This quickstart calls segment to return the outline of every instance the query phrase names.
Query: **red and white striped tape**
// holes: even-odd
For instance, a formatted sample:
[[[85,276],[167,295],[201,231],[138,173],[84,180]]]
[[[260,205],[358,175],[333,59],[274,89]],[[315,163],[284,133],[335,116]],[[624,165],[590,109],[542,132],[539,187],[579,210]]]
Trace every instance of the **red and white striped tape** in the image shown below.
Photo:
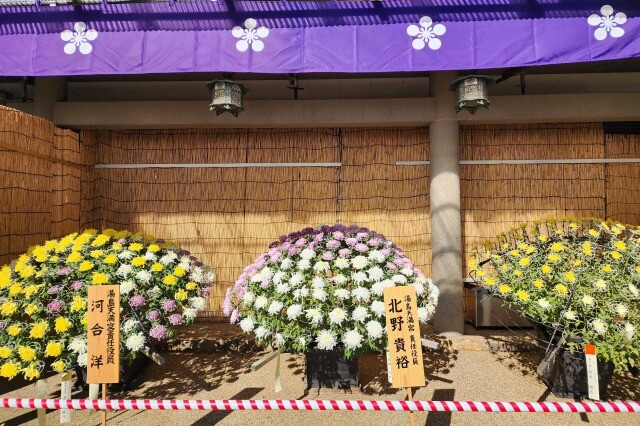
[[[107,400],[61,399],[5,398],[0,398],[0,408],[44,409],[109,410],[219,410],[225,411],[240,410],[309,411],[319,410],[334,411],[419,411],[442,412],[507,412],[584,413],[640,413],[640,401],[594,402],[504,402],[450,401],[346,400],[139,400]]]

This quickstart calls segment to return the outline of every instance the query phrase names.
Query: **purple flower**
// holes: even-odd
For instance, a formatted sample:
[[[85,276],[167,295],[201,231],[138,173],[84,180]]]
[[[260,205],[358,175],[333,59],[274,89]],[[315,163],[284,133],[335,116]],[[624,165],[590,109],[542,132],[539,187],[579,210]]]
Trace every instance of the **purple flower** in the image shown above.
[[[119,244],[124,244],[126,241],[126,239],[122,238],[121,237],[118,241]]]
[[[163,310],[164,310],[167,312],[173,312],[177,307],[176,301],[172,299],[168,299],[164,301],[163,300],[162,306]]]
[[[308,242],[306,238],[300,238],[295,242],[295,246],[298,247],[302,247],[308,243],[306,242]]]
[[[205,298],[208,298],[210,295],[211,290],[211,286],[209,286],[201,288],[201,296]]]
[[[71,289],[73,289],[75,291],[82,289],[84,285],[84,283],[80,281],[74,281],[71,285]]]
[[[359,232],[356,234],[356,238],[359,240],[360,240],[364,239],[368,237],[368,233],[364,232]]]
[[[315,234],[317,235],[314,238],[314,240],[316,243],[322,241],[324,237],[324,233],[320,232],[322,233]]]
[[[390,253],[391,252],[390,249],[386,248],[385,248],[381,250],[380,249],[380,253],[385,256],[388,256]]]
[[[238,318],[238,310],[236,309],[235,308],[231,314],[230,319],[230,323],[232,324],[236,323],[236,322]]]
[[[136,295],[132,297],[131,298],[129,302],[130,306],[135,307],[140,307],[145,305],[146,301],[143,295]]]
[[[151,322],[156,321],[160,318],[160,314],[159,311],[154,309],[147,312],[146,316],[148,320],[153,321]]]
[[[387,268],[393,270],[397,269],[396,263],[395,265],[393,262],[387,262],[387,265],[386,263]]]
[[[364,252],[368,251],[369,247],[365,244],[361,243],[359,243],[355,245],[355,250],[359,252]]]
[[[334,256],[332,252],[327,251],[322,254],[322,259],[326,261],[330,261],[333,260]]]
[[[373,238],[368,241],[368,245],[372,247],[378,247],[381,243],[381,241],[377,238]]]
[[[291,247],[291,243],[288,241],[287,241],[283,243],[282,248],[283,250],[287,250]]]
[[[263,280],[260,285],[262,289],[263,288],[267,288],[271,283],[272,282],[268,279],[264,280]]]
[[[47,292],[48,294],[53,295],[58,294],[60,290],[60,287],[58,286],[53,286],[49,288]]]
[[[355,238],[348,238],[345,240],[347,245],[351,246],[355,246],[358,242],[359,241]]]
[[[149,333],[150,336],[158,340],[163,340],[166,336],[167,330],[165,326],[161,325],[157,325],[153,327],[152,327]]]
[[[5,321],[0,321],[0,331],[2,331],[6,328],[6,324]]]
[[[344,234],[342,232],[338,231],[335,232],[334,231],[332,235],[335,240],[343,240],[344,238]]]
[[[168,317],[170,324],[174,325],[178,325],[182,324],[182,318],[180,314],[173,314]]]
[[[343,258],[347,257],[350,253],[350,250],[348,248],[344,248],[338,251],[339,256]]]
[[[68,267],[64,267],[56,271],[56,275],[60,276],[64,276],[69,275],[72,271],[72,269]]]
[[[338,241],[334,239],[327,241],[326,246],[327,248],[332,249],[337,248],[341,246],[341,243]]]
[[[293,256],[299,253],[299,248],[297,247],[290,247],[288,251],[289,256]]]
[[[53,299],[47,306],[47,310],[48,308],[49,312],[54,313],[60,312],[63,308],[64,307],[64,303],[60,300],[56,299]]]

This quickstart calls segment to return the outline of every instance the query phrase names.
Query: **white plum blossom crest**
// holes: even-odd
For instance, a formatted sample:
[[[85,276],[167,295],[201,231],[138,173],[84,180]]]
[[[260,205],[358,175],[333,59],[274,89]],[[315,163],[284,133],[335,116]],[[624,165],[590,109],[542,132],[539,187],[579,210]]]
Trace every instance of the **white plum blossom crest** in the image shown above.
[[[251,17],[244,21],[245,28],[237,26],[232,29],[232,33],[233,37],[241,39],[236,42],[236,47],[238,51],[243,52],[247,51],[250,45],[253,51],[261,52],[264,48],[264,43],[260,38],[266,38],[269,34],[269,30],[265,27],[257,27],[257,21]]]
[[[447,28],[442,24],[437,24],[432,27],[433,21],[429,16],[423,16],[419,22],[419,26],[412,24],[407,27],[407,34],[413,37],[415,37],[412,42],[413,49],[422,50],[426,45],[433,50],[438,50],[442,44],[441,40],[437,37],[445,34]]]
[[[618,38],[624,35],[625,31],[619,26],[626,23],[627,17],[625,13],[619,12],[613,15],[614,8],[609,5],[603,5],[600,10],[601,15],[593,14],[588,18],[588,24],[597,28],[594,33],[595,40],[601,41],[606,39],[608,34],[615,38]]]
[[[74,31],[68,30],[64,30],[60,35],[62,40],[68,42],[64,47],[64,52],[70,55],[75,53],[77,48],[84,55],[91,53],[92,49],[92,45],[88,42],[95,40],[98,36],[98,32],[96,30],[92,29],[87,30],[87,25],[83,22],[76,22],[74,25]]]

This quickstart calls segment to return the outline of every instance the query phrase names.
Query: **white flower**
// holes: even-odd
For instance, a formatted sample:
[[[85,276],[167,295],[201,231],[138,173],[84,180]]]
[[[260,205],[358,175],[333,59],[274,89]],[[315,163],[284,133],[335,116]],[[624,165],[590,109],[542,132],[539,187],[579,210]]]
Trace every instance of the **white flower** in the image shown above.
[[[370,292],[364,287],[358,286],[360,287],[355,288],[351,293],[356,301],[368,301],[370,297]]]
[[[359,255],[354,257],[351,261],[352,266],[357,270],[361,270],[368,266],[369,262],[368,262],[367,258],[361,255]]]
[[[355,349],[360,348],[363,337],[357,330],[353,329],[346,332],[343,337],[343,343],[347,349]]]
[[[292,285],[290,286],[296,287],[303,283],[305,280],[303,273],[297,272],[292,275],[292,276],[288,282]]]
[[[166,266],[171,264],[177,259],[177,255],[174,251],[169,251],[169,252],[160,258],[159,262],[162,264]]]
[[[634,297],[637,297],[639,293],[638,289],[634,284],[630,283],[628,284],[628,288],[631,293]]]
[[[373,301],[370,306],[371,310],[377,317],[381,317],[385,312],[385,306],[384,302],[380,301]]]
[[[356,321],[360,322],[364,322],[365,320],[369,315],[367,312],[367,308],[365,307],[360,306],[355,308],[352,314],[352,318]]]
[[[245,332],[247,333],[251,332],[254,328],[254,322],[251,316],[246,318],[242,319],[239,323],[240,328]]]
[[[633,324],[627,323],[625,323],[624,327],[625,337],[629,340],[631,340],[634,334],[635,334],[636,328]]]
[[[348,279],[345,275],[341,274],[337,274],[337,275],[333,277],[333,282],[340,285],[345,283],[349,280]]]
[[[146,339],[143,333],[135,333],[126,339],[125,346],[131,351],[139,351],[144,345]]]
[[[303,259],[310,260],[317,256],[314,250],[307,248],[306,248],[300,253],[300,257]]]
[[[585,295],[581,298],[581,302],[586,306],[590,307],[594,306],[595,302],[595,298],[589,295]]]
[[[192,308],[188,308],[183,310],[183,315],[186,318],[192,319],[196,317],[197,315],[198,309]]]
[[[617,13],[613,17],[613,8],[609,5],[603,5],[600,10],[602,16],[593,13],[588,19],[588,24],[595,27],[600,27],[594,31],[594,38],[599,41],[606,39],[608,32],[612,37],[617,38],[623,36],[625,32],[619,25],[625,24],[627,20],[626,14],[622,12]]]
[[[427,309],[424,307],[419,307],[418,310],[418,318],[419,322],[425,323],[428,321],[429,317]]]
[[[551,305],[549,301],[545,298],[542,298],[537,301],[537,303],[538,305],[545,310],[549,308],[550,308]]]
[[[261,296],[257,296],[255,301],[254,304],[254,305],[256,309],[260,309],[265,308],[268,304],[268,300],[265,296],[259,295]]]
[[[327,297],[327,294],[325,290],[320,288],[314,288],[312,292],[312,297],[320,301],[325,301]]]
[[[336,335],[332,331],[328,330],[321,330],[316,338],[317,348],[323,350],[331,350],[335,347],[336,343]]]
[[[607,327],[604,321],[598,318],[592,321],[591,322],[591,326],[595,332],[599,334],[603,334],[607,331]]]
[[[408,277],[413,275],[414,273],[412,268],[405,267],[400,270],[400,271],[402,274]]]
[[[205,278],[206,282],[211,283],[215,282],[216,276],[214,272],[209,270],[205,274]]]
[[[295,299],[302,299],[307,297],[309,293],[309,289],[305,287],[302,288],[294,290],[293,294]]]
[[[285,273],[281,271],[277,271],[274,275],[273,277],[273,281],[275,284],[279,284],[283,281],[282,280],[286,275]]]
[[[325,286],[325,280],[321,277],[320,277],[317,276],[312,279],[312,288],[317,289],[323,289]]]
[[[371,268],[367,271],[367,272],[371,281],[379,282],[383,277],[384,276],[384,272],[381,267],[375,266]]]
[[[120,283],[120,293],[123,294],[127,294],[136,288],[135,284],[131,281],[130,280],[126,280]]]
[[[417,37],[412,40],[412,47],[417,50],[421,50],[428,44],[429,48],[433,50],[438,50],[441,46],[441,41],[436,37],[444,35],[446,31],[446,27],[441,24],[437,24],[432,27],[432,19],[428,16],[424,16],[419,20],[420,27],[413,24],[407,27],[407,34],[413,37]]]
[[[438,288],[434,285],[432,280],[428,278],[429,288],[429,294],[428,299],[431,300],[434,305],[437,305],[440,292]]]
[[[280,283],[276,285],[276,292],[280,294],[284,294],[288,292],[290,289],[290,287],[288,283]]]
[[[78,355],[77,360],[79,366],[84,367],[87,365],[87,353],[85,352],[83,352]]]
[[[284,258],[286,259],[283,259],[280,265],[280,269],[284,271],[288,270],[289,269],[293,266],[293,260],[289,258]]]
[[[124,332],[128,334],[132,331],[138,326],[138,321],[134,319],[129,319],[124,322],[124,323],[122,327]]]
[[[329,270],[329,262],[319,261],[314,264],[313,269],[315,272],[320,273]]]
[[[383,294],[383,284],[380,282],[375,282],[371,287],[371,293],[377,296],[382,296]]]
[[[624,317],[628,314],[628,308],[626,305],[619,303],[617,305],[616,303],[613,307],[614,312],[619,316]]]
[[[366,281],[367,280],[367,276],[365,272],[360,271],[352,274],[351,277],[355,284],[360,284]]]
[[[290,320],[294,320],[302,313],[302,309],[301,305],[297,304],[296,304],[289,306],[286,311],[287,317]]]
[[[344,269],[349,267],[349,261],[345,258],[338,258],[334,263],[335,267],[339,268],[340,269]]]
[[[428,303],[426,306],[427,314],[428,318],[431,318],[435,312],[436,305],[433,303]]]
[[[74,25],[74,31],[66,30],[60,34],[62,40],[68,42],[64,47],[64,52],[70,55],[76,52],[76,48],[79,47],[79,52],[85,55],[88,54],[92,51],[92,46],[89,42],[94,40],[98,37],[98,33],[95,29],[86,30],[87,26],[84,22],[76,22]]]
[[[308,270],[311,266],[310,260],[302,259],[301,260],[297,262],[297,268],[302,271]]]
[[[313,324],[318,324],[322,322],[322,314],[320,310],[315,308],[311,308],[306,310],[306,317],[311,320],[312,325]]]
[[[159,297],[162,293],[162,291],[157,285],[148,291],[148,295],[152,297]]]
[[[255,296],[252,292],[248,291],[245,293],[244,294],[242,300],[245,304],[245,305],[249,305],[255,300]]]
[[[198,268],[195,268],[200,270],[194,270],[190,275],[190,279],[195,282],[198,283],[202,283],[204,279],[203,273],[202,269]]]
[[[145,270],[141,270],[135,275],[136,279],[144,283],[147,283],[151,280],[152,276],[149,272]]]
[[[126,264],[122,264],[124,265],[120,265],[116,272],[117,277],[126,278],[130,275],[133,270],[133,266]]]
[[[403,275],[402,275],[396,274],[398,275],[394,275],[391,279],[393,283],[398,284],[404,284],[407,282],[407,278]]]
[[[564,312],[563,311],[563,316],[566,320],[570,321],[574,321],[577,320],[578,317],[576,312],[572,310],[568,310]]]
[[[377,321],[373,320],[372,320],[368,322],[367,321],[366,326],[365,325],[369,337],[372,339],[377,339],[381,337],[383,333],[384,329],[382,325]]]
[[[197,310],[201,310],[205,308],[206,304],[205,298],[201,297],[193,297],[189,299],[189,303],[191,307]]]
[[[254,333],[257,338],[260,339],[261,339],[269,335],[270,334],[268,329],[263,326],[259,326],[259,327],[255,329]]]
[[[379,283],[382,285],[383,290],[384,292],[384,288],[391,287],[395,287],[395,283],[391,280],[387,279],[384,280]]]
[[[419,296],[423,294],[425,289],[424,285],[421,283],[416,281],[413,285],[415,288],[416,294]]]
[[[305,346],[306,344],[306,338],[304,337],[300,337],[298,340],[298,341],[301,346]]]
[[[331,324],[335,324],[340,325],[342,322],[346,317],[347,316],[346,311],[340,308],[334,308],[329,314],[329,319]]]
[[[600,291],[600,292],[608,290],[607,289],[607,283],[602,279],[597,279],[593,284],[594,287],[596,291]]]
[[[285,342],[284,336],[281,334],[279,333],[277,333],[274,335],[274,339],[278,346],[283,346]]]
[[[368,259],[373,262],[377,263],[381,263],[385,261],[385,257],[380,251],[376,250],[373,250],[368,253]]]
[[[191,267],[191,259],[187,255],[183,256],[179,259],[179,266],[186,271],[190,271]]]
[[[87,351],[87,342],[85,338],[80,336],[75,336],[72,340],[68,346],[71,351],[75,353],[82,353]]]
[[[250,45],[254,52],[261,52],[264,48],[264,42],[259,38],[266,38],[269,34],[269,30],[265,27],[257,27],[257,22],[254,18],[249,18],[244,21],[245,28],[236,25],[232,30],[233,37],[239,39],[236,44],[237,51],[243,52],[247,51]]]
[[[338,298],[342,300],[345,300],[349,298],[350,294],[349,290],[345,289],[337,289],[334,291],[334,295]]]
[[[158,257],[153,252],[149,251],[147,251],[144,256],[145,260],[149,261],[154,262],[156,261]]]

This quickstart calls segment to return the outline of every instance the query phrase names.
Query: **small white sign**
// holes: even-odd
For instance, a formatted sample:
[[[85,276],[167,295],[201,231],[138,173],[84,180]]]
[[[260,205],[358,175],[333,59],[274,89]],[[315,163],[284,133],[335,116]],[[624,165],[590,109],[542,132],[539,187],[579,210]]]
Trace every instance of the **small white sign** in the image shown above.
[[[61,387],[61,399],[71,399],[71,393],[72,389],[71,382],[71,374],[67,374],[62,378]],[[71,422],[71,409],[60,409],[60,423],[63,424]]]
[[[596,346],[592,344],[585,344],[585,355],[587,374],[588,395],[589,399],[596,400],[600,400],[599,389],[598,369],[597,358]]]
[[[386,350],[386,354],[387,374],[388,381],[391,385],[392,383],[392,371],[391,360],[390,355],[388,350]]]

